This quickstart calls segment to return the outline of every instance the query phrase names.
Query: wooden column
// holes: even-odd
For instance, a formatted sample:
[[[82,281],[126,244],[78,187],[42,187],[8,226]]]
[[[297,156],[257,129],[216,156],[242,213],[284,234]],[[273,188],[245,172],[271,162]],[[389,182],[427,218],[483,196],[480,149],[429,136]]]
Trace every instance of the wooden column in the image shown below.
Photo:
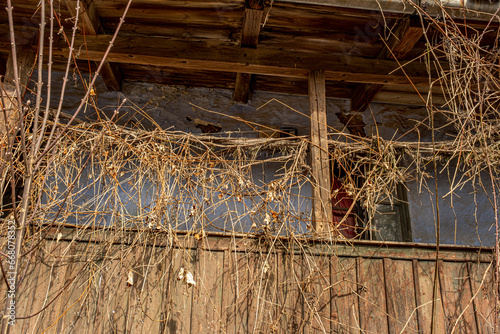
[[[326,233],[333,220],[332,206],[331,201],[331,175],[329,159],[327,133],[326,99],[325,86],[325,76],[323,71],[311,71],[309,75],[310,122],[310,141],[311,163],[313,180],[312,184],[313,202],[313,226],[315,233]]]

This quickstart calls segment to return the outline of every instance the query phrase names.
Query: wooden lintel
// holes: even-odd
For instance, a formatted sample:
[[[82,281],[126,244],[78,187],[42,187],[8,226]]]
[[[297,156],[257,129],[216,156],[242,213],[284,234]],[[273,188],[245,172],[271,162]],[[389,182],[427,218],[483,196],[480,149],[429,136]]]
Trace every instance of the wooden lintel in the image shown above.
[[[95,36],[104,33],[101,22],[93,1],[85,1],[81,0],[80,5],[78,26],[85,35],[90,36]],[[107,62],[103,64],[100,74],[103,79],[108,90],[113,91],[119,91],[121,88],[121,73],[118,65]],[[64,0],[67,8],[72,16],[76,16],[76,6],[77,2],[74,0]],[[97,67],[100,62],[96,62]]]
[[[249,1],[249,7],[245,8],[245,11],[242,28],[241,43],[241,47],[246,48],[254,48],[257,46],[260,33],[262,17],[263,17],[263,5],[260,6],[261,2],[256,0],[254,1]],[[237,73],[235,87],[233,97],[234,101],[243,103],[247,103],[251,92],[251,74],[245,73]],[[261,9],[252,9],[256,7]],[[251,4],[252,8],[249,8]]]
[[[328,148],[327,125],[325,76],[323,71],[311,71],[309,79],[310,120],[310,140],[311,164],[313,180],[313,228],[316,233],[321,234],[328,231],[329,226],[333,220],[333,216],[331,198],[331,175]]]
[[[391,36],[388,40],[384,49],[378,55],[377,59],[396,59],[400,60],[404,59],[423,35],[423,31],[422,27],[417,27],[411,26],[409,17],[399,21],[395,29],[393,29]],[[377,94],[384,86],[380,84],[362,84],[357,86],[352,95],[351,100],[351,111],[357,111],[361,112],[365,110],[373,100]]]

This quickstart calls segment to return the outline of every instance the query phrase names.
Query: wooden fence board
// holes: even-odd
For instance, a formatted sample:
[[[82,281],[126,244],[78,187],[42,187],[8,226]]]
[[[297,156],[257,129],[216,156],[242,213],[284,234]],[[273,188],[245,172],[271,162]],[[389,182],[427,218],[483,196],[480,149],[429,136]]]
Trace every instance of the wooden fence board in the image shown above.
[[[302,329],[303,313],[303,306],[301,289],[302,277],[302,256],[293,254],[279,254],[278,261],[279,282],[278,289],[279,301],[281,309],[280,324],[279,328],[283,331],[289,333],[297,333]]]
[[[387,301],[387,306],[389,318],[389,333],[418,333],[417,315],[416,308],[414,283],[412,265],[412,261],[384,259],[384,269],[386,285]]]
[[[236,310],[236,306],[235,304],[237,292],[239,285],[238,274],[236,264],[236,253],[229,250],[224,251],[223,278],[222,314],[223,328],[226,333],[235,333]]]
[[[28,319],[28,333],[37,333],[42,332],[55,324],[57,317],[57,299],[55,299],[55,303],[51,303],[61,290],[64,279],[65,272],[64,271],[65,267],[62,263],[61,258],[63,245],[54,240],[49,242],[45,245],[48,256],[41,260],[40,258],[39,269],[36,273],[36,292],[28,302],[33,304],[29,311],[25,316],[34,315]],[[20,290],[29,288],[32,283],[26,276],[27,281],[23,282],[23,286],[17,289]]]
[[[274,331],[278,321],[277,316],[278,313],[276,305],[277,299],[277,271],[276,254],[270,253],[258,253],[250,257],[251,270],[249,278],[252,283],[252,290],[249,309],[249,333],[271,333]]]
[[[289,252],[256,247],[220,250],[210,250],[206,247],[184,249],[150,246],[146,243],[124,244],[60,241],[48,240],[41,243],[42,248],[32,253],[28,270],[22,269],[23,282],[18,293],[18,316],[25,316],[39,311],[57,295],[56,301],[38,315],[26,320],[19,319],[15,333],[39,333],[53,325],[46,333],[260,333],[423,333],[430,333],[435,261],[413,260],[346,255],[336,256],[329,251],[322,254],[305,247],[303,252]],[[454,333],[493,333],[494,308],[495,304],[493,268],[488,269],[489,263],[453,261],[442,262],[438,285],[436,324],[435,333],[450,333],[457,322]],[[191,288],[177,278],[181,267],[192,273],[197,285]],[[128,272],[133,273],[133,285],[127,284]]]
[[[249,275],[250,275],[250,253],[238,253],[236,255],[237,287],[236,291],[235,308],[235,333],[248,333],[248,325],[249,302],[251,290]]]
[[[470,286],[468,269],[466,263],[441,262],[442,269],[441,273],[442,288],[444,292],[442,296],[447,318],[447,331],[450,333],[464,334],[477,332],[477,328],[474,315],[474,307],[472,301],[472,296]]]
[[[420,294],[417,296],[419,304],[417,307],[419,307],[419,324],[421,324],[420,331],[423,333],[431,333],[432,309],[432,303],[435,263],[430,261],[418,261],[416,271],[418,274],[418,281]],[[435,333],[445,333],[445,319],[443,311],[443,306],[440,292],[439,279],[438,282],[438,293],[436,297],[436,312]]]
[[[69,249],[65,256],[68,262],[68,267],[65,274],[64,285],[66,288],[61,296],[61,303],[59,308],[59,312],[62,316],[57,325],[57,333],[67,333],[74,332],[76,328],[81,328],[83,333],[87,332],[87,324],[88,316],[85,301],[88,295],[89,287],[88,279],[89,277],[89,267],[87,263],[85,254],[87,246],[85,243],[73,242],[75,243],[66,243],[66,248],[69,244]]]
[[[381,259],[360,259],[358,266],[358,283],[363,285],[364,287],[363,291],[359,294],[360,312],[360,326],[365,333],[384,333],[388,331],[386,300],[383,263]]]
[[[167,313],[166,313],[169,290],[169,282],[172,275],[171,254],[171,249],[155,247],[151,250],[151,254],[148,265],[148,273],[145,278],[145,290],[142,297],[142,309],[145,315],[143,328],[138,332],[143,334],[158,333],[163,333],[166,326]]]
[[[334,333],[360,333],[359,320],[358,286],[357,281],[357,261],[353,258],[343,258],[335,256],[331,258],[331,284],[332,288],[331,317],[332,324],[331,328]]]
[[[312,256],[304,255],[304,269],[303,281],[305,301],[304,308],[304,318],[306,322],[305,333],[329,333],[331,325],[330,316],[331,318],[330,307],[330,260],[329,256]]]
[[[192,306],[192,297],[194,286],[189,287],[184,280],[178,280],[181,267],[193,274],[194,273],[196,258],[196,252],[191,250],[179,250],[175,249],[172,254],[173,274],[170,280],[171,285],[168,305],[170,314],[167,323],[168,331],[175,333],[190,333],[190,325]]]
[[[483,334],[490,334],[494,333],[494,318],[495,314],[494,309],[495,302],[494,283],[494,266],[486,263],[474,263],[470,265],[471,284],[473,295],[476,295],[474,302],[476,313],[476,317],[478,325],[478,333]]]
[[[196,333],[219,333],[222,325],[221,309],[222,305],[224,257],[224,253],[216,251],[212,252],[205,250],[199,249],[198,252],[195,273],[195,279],[198,286],[193,291],[193,303],[191,317],[191,332]]]

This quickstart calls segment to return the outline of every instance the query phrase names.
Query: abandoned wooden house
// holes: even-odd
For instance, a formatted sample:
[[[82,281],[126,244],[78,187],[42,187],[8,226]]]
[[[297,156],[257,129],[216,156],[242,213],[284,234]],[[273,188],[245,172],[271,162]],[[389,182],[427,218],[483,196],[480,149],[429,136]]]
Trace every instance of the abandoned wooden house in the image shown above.
[[[0,11],[0,93],[2,258],[2,333],[499,333],[498,177],[500,169],[499,139],[500,71],[500,0],[40,0],[6,0],[6,10]]]

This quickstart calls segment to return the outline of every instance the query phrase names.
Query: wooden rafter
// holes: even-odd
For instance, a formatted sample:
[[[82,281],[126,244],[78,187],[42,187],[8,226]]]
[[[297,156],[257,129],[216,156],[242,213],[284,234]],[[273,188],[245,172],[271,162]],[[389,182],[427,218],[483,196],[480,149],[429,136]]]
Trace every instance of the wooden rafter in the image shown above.
[[[96,36],[104,32],[102,28],[101,22],[94,5],[93,1],[80,1],[80,13],[79,28],[88,36]],[[105,62],[100,73],[99,73],[103,79],[108,90],[117,91],[121,90],[121,83],[122,77],[118,65],[107,62]],[[65,3],[68,10],[72,16],[76,16],[76,0],[64,0]],[[99,64],[97,61],[97,67]]]
[[[406,85],[427,86],[429,81],[425,64],[413,62],[404,65],[404,73],[400,70],[400,66],[396,61],[371,59],[352,56],[332,54],[327,57],[303,52],[297,52],[291,53],[273,49],[245,49],[222,45],[218,46],[182,41],[175,41],[154,37],[128,37],[118,36],[111,51],[108,56],[107,60],[112,62],[180,69],[257,74],[293,78],[308,78],[310,70],[324,70],[326,80],[362,83],[380,83],[396,85]],[[80,59],[97,61],[101,60],[109,44],[111,36],[102,35],[94,37],[87,35],[86,40],[88,52],[77,54]],[[68,49],[64,42],[60,41],[53,51],[56,56],[67,56]],[[84,45],[83,36],[77,36],[75,45]],[[441,64],[444,68],[447,64]]]
[[[241,47],[246,48],[256,48],[257,46],[260,33],[262,17],[263,17],[263,1],[255,0],[251,1],[249,0],[246,4],[242,28],[241,41]],[[250,86],[252,78],[251,74],[245,73],[237,73],[233,99],[237,102],[247,103],[250,93]]]
[[[405,18],[398,23],[386,45],[387,47],[382,50],[376,59],[389,59],[394,57],[399,60],[403,60],[423,35],[423,29],[420,27],[411,27],[409,18]],[[376,94],[382,89],[384,85],[378,84],[363,84],[357,86],[353,93],[351,100],[351,111],[359,112],[363,112],[373,100]]]

